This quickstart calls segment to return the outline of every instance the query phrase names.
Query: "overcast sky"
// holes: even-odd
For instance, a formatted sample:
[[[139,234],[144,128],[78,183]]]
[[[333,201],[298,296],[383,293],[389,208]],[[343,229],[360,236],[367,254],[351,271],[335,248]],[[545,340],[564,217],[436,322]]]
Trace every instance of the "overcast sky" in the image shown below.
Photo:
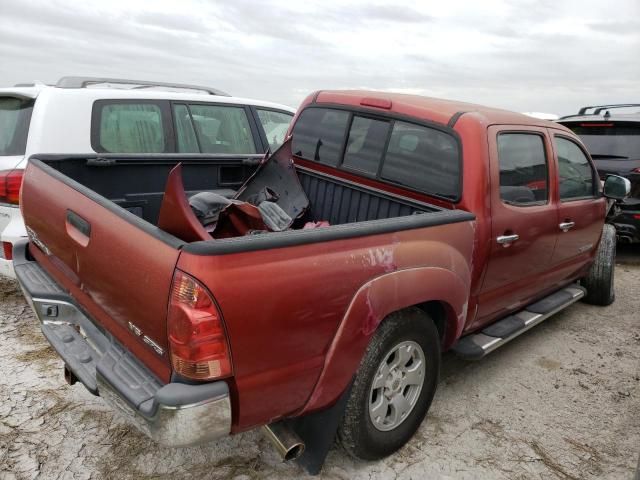
[[[254,0],[206,1],[191,0],[138,2],[134,0],[74,1],[0,0],[0,86],[35,80],[50,83],[65,75],[110,76],[212,85],[235,95],[270,100],[295,106],[310,92],[318,89],[359,88],[405,92],[469,101],[514,110],[571,113],[584,104],[640,101],[640,0],[414,1],[410,2]]]

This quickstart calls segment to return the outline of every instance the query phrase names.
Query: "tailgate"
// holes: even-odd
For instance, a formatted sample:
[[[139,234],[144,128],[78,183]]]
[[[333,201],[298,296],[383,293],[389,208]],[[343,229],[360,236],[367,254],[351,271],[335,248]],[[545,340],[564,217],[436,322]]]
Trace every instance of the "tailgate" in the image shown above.
[[[30,252],[40,264],[76,301],[81,308],[101,327],[107,330],[159,377],[166,382],[170,376],[170,363],[167,348],[166,315],[172,277],[179,253],[180,241],[88,189],[38,160],[33,160],[28,163],[23,182],[21,207],[31,242]]]

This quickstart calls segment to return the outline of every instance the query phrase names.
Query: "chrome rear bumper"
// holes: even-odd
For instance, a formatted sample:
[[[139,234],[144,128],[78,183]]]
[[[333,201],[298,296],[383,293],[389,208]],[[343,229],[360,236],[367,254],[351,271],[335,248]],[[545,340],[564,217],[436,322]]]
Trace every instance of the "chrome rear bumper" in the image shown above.
[[[27,242],[22,240],[14,248],[14,265],[17,278],[27,300],[40,321],[43,334],[64,361],[67,369],[92,393],[100,396],[111,406],[122,413],[141,431],[160,444],[175,447],[194,445],[214,440],[230,434],[232,415],[228,384],[223,381],[193,385],[176,382],[164,384],[110,334],[95,323],[78,307],[72,297],[53,280],[37,262],[28,259]]]

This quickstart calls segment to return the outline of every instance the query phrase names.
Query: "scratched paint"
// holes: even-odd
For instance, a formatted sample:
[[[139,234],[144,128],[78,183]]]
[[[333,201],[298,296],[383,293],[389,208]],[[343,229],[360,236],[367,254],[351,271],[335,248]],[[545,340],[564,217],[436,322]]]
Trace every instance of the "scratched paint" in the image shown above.
[[[368,250],[368,261],[369,265],[374,266],[381,266],[385,273],[396,271],[398,267],[397,266],[394,260],[394,253],[393,249],[387,248],[376,248]]]

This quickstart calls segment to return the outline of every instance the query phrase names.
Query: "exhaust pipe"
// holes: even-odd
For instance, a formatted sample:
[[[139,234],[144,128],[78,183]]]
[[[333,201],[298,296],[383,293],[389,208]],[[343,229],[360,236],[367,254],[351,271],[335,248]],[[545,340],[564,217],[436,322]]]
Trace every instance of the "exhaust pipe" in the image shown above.
[[[302,455],[305,449],[305,444],[295,432],[283,422],[282,421],[263,426],[263,432],[266,436],[269,439],[284,462],[296,459]]]

